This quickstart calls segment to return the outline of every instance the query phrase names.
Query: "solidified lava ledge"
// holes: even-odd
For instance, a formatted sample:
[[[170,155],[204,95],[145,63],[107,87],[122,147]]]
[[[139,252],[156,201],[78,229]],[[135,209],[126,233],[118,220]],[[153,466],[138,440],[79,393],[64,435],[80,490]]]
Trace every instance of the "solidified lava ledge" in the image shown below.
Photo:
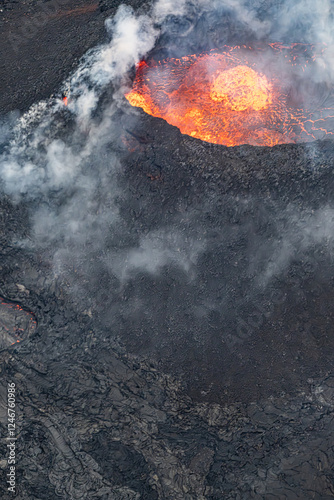
[[[110,41],[88,53],[59,90],[50,79],[39,90],[41,98],[51,88],[55,95],[35,105],[23,116],[4,116],[9,106],[3,94],[0,151],[0,361],[0,426],[1,430],[0,497],[6,500],[14,497],[8,486],[10,427],[8,388],[15,386],[15,495],[20,500],[78,499],[123,500],[317,499],[328,500],[334,497],[333,452],[334,376],[333,372],[334,230],[334,143],[330,133],[309,142],[259,145],[241,144],[231,147],[191,136],[161,117],[130,105],[124,95],[140,87],[134,61],[168,61],[172,66],[188,54],[210,54],[211,47],[254,44],[262,32],[282,37],[287,18],[274,2],[267,2],[257,19],[254,12],[189,5],[185,13],[166,13],[161,2],[153,10],[133,3],[136,12],[123,7],[107,26]],[[95,27],[116,10],[116,3],[105,0],[98,3],[80,1],[58,5],[64,24],[60,51],[79,42],[86,32],[76,16],[91,19]],[[317,66],[317,78],[299,92],[290,92],[286,102],[307,104],[315,109],[333,108],[330,82]],[[41,6],[4,1],[1,13],[8,29],[19,26],[22,12],[34,18]],[[212,82],[213,98],[246,111],[244,95],[231,93],[227,73]],[[316,17],[313,13],[306,33],[297,13],[296,24],[288,27],[303,45],[311,45],[307,33],[315,37]],[[265,81],[247,70],[245,75],[260,86],[251,95],[263,104]],[[16,89],[23,89],[19,107],[24,110],[32,99],[25,82],[16,81]],[[60,58],[50,58],[45,69],[66,77]],[[37,42],[26,34],[22,59]],[[280,30],[278,34],[263,21],[272,16]],[[331,133],[332,121],[328,113],[326,131]],[[71,39],[68,27],[80,26]],[[46,35],[46,21],[37,28]],[[52,16],[49,37],[55,27]],[[243,82],[244,67],[237,76]],[[8,68],[8,80],[15,74]]]

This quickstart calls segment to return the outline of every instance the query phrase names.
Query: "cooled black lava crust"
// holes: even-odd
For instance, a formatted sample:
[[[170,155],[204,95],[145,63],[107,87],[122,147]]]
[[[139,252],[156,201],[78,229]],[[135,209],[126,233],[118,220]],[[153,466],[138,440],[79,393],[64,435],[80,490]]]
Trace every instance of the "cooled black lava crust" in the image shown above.
[[[333,498],[333,439],[334,385],[332,366],[334,344],[332,309],[334,294],[332,250],[331,244],[334,146],[331,141],[295,146],[225,148],[182,136],[177,129],[139,111],[135,120],[126,102],[119,116],[121,190],[118,207],[123,225],[116,236],[110,235],[110,250],[125,252],[141,242],[144,250],[151,241],[166,252],[166,263],[154,273],[144,271],[130,275],[122,288],[117,277],[91,259],[84,283],[75,268],[64,278],[54,277],[52,254],[19,243],[30,240],[35,201],[16,203],[2,193],[0,203],[1,282],[0,296],[20,304],[36,318],[37,328],[17,345],[1,350],[0,423],[2,439],[7,436],[7,383],[16,384],[16,457],[17,497],[23,500],[59,498],[152,500],[159,499],[304,499],[328,500]],[[23,42],[17,56],[4,49],[6,87],[1,81],[1,110],[26,109],[31,103],[55,90],[76,58],[102,35],[102,14],[90,12],[91,28],[72,17],[51,25],[43,40]],[[6,43],[9,30],[17,30],[22,14],[34,15],[33,1],[20,5],[3,1],[5,30],[0,33]],[[7,440],[1,439],[0,497],[13,498],[7,490]],[[68,284],[80,286],[81,297],[72,294]],[[103,2],[103,12],[114,9],[114,2]],[[62,134],[71,125],[64,120]],[[80,7],[90,2],[72,2]],[[157,50],[165,50],[163,39]]]

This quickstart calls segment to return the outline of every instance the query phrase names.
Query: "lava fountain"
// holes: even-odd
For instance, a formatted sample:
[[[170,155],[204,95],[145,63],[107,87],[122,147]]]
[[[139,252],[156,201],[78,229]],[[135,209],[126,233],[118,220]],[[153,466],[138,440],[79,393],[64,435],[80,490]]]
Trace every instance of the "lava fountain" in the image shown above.
[[[327,84],[310,84],[312,72],[318,55],[326,49],[322,46],[319,51],[313,46],[298,44],[283,46],[279,44],[270,44],[256,48],[247,46],[225,47],[221,52],[213,51],[199,55],[186,56],[179,59],[171,58],[156,62],[155,60],[141,61],[137,66],[132,90],[125,95],[131,105],[142,108],[146,113],[164,119],[169,123],[179,128],[182,133],[208,142],[230,146],[245,144],[268,146],[280,144],[312,141],[333,134],[330,121],[334,116],[334,104],[324,107],[323,103],[329,95],[330,91]]]

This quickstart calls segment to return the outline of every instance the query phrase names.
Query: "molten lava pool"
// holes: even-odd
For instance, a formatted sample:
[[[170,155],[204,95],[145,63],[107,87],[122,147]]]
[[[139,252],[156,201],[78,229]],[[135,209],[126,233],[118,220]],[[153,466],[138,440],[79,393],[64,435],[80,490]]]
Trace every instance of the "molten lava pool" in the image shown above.
[[[230,146],[245,144],[268,146],[280,144],[312,141],[333,134],[334,103],[326,108],[324,104],[330,92],[327,84],[312,83],[317,58],[326,49],[297,43],[287,47],[279,44],[270,44],[265,47],[225,47],[221,52],[213,51],[199,55],[192,55],[178,59],[172,58],[157,62],[153,60],[143,61],[138,64],[132,90],[125,95],[131,106],[140,107],[148,114],[165,119],[169,123],[179,128],[182,133],[208,142]]]

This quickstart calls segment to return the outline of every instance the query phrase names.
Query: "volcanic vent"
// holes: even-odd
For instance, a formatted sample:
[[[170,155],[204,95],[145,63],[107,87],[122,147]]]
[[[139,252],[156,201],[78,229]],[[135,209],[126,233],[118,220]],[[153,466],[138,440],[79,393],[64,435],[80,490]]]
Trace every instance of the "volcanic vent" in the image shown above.
[[[334,102],[331,102],[330,89],[327,84],[312,82],[312,72],[321,59],[322,54],[326,49],[325,45],[317,46],[297,43],[286,46],[276,43],[265,45],[224,47],[219,51],[213,50],[204,54],[159,60],[149,59],[138,64],[132,90],[125,95],[132,106],[140,107],[148,114],[165,119],[169,123],[179,128],[182,133],[208,142],[230,146],[245,144],[268,146],[287,143],[309,142],[333,135],[331,121],[334,117]]]

